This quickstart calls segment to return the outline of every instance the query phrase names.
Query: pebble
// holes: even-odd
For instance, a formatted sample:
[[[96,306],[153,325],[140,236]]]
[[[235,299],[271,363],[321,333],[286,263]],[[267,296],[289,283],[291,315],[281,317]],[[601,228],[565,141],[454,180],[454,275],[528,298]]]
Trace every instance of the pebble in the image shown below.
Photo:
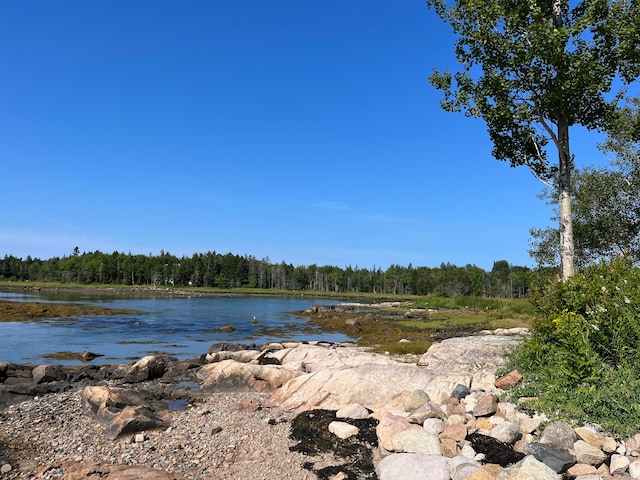
[[[246,478],[314,480],[318,477],[302,466],[309,459],[300,453],[289,451],[295,442],[289,438],[290,422],[295,415],[276,408],[264,407],[254,412],[241,411],[237,405],[243,400],[256,401],[263,405],[268,397],[258,393],[214,393],[184,410],[170,412],[172,426],[164,430],[148,431],[112,441],[103,436],[101,425],[82,411],[82,392],[71,391],[43,396],[38,399],[8,406],[0,414],[0,442],[2,459],[5,463],[1,466],[2,480],[33,479],[38,470],[47,465],[54,465],[38,478],[49,480],[60,479],[64,472],[57,465],[71,461],[89,461],[107,464],[144,465],[193,479],[215,478],[219,480]],[[212,422],[216,433],[211,435]]]

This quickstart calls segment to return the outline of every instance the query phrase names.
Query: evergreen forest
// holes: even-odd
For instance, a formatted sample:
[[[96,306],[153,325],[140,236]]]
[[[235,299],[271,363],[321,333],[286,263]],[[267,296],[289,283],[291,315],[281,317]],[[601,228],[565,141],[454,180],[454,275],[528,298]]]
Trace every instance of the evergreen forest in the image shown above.
[[[433,295],[450,297],[483,296],[502,298],[527,298],[533,273],[528,267],[511,266],[506,260],[495,261],[490,272],[471,264],[461,268],[446,262],[435,268],[392,265],[384,270],[375,266],[370,268],[326,266],[294,266],[285,262],[273,263],[267,258],[259,259],[249,255],[224,254],[210,252],[178,257],[162,250],[159,255],[146,255],[127,253],[80,252],[77,246],[71,255],[43,260],[28,256],[25,260],[7,254],[0,261],[0,279],[10,281],[55,282],[69,284],[147,286],[185,288],[203,287],[225,289],[249,288],[256,289],[345,293],[350,292],[411,295]]]

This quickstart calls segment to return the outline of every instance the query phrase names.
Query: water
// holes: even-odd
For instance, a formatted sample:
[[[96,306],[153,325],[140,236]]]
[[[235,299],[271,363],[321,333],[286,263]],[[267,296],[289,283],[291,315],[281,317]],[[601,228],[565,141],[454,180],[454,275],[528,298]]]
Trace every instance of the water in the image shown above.
[[[165,354],[182,359],[191,358],[205,353],[211,344],[221,342],[262,344],[272,341],[290,340],[294,341],[319,340],[336,342],[352,340],[342,334],[317,331],[309,332],[306,317],[288,313],[305,310],[315,302],[311,299],[271,298],[253,297],[125,298],[93,293],[55,294],[23,294],[0,292],[0,299],[19,301],[38,301],[92,304],[98,306],[140,310],[145,313],[119,315],[64,317],[25,322],[0,322],[0,362],[77,365],[81,361],[51,359],[44,356],[60,352],[76,352],[89,351],[103,355],[93,363],[129,363],[146,355]],[[231,325],[235,331],[224,332],[219,329]],[[320,303],[337,303],[323,299]]]

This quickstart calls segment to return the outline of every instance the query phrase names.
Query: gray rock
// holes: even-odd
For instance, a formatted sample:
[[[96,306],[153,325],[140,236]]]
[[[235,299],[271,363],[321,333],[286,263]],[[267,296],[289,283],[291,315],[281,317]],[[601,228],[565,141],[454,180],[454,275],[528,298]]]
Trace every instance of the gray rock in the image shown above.
[[[444,427],[444,420],[437,418],[430,418],[425,420],[423,424],[423,428],[428,432],[433,434],[437,436],[443,431]]]
[[[520,434],[519,424],[513,422],[507,421],[497,424],[489,433],[489,435],[497,440],[506,444],[512,444],[519,438]]]
[[[386,457],[378,464],[379,480],[424,480],[427,478],[430,480],[450,480],[450,475],[448,465],[448,459],[441,456],[420,455],[407,453],[398,453]]]
[[[548,466],[556,472],[561,473],[576,463],[576,457],[565,450],[557,447],[551,444],[547,444],[538,442],[533,442],[528,445],[527,453],[534,456],[538,460]]]
[[[50,393],[56,393],[65,391],[69,389],[71,385],[69,381],[61,381],[36,384],[29,380],[23,378],[21,382],[11,382],[0,385],[0,410],[9,405],[29,400],[34,397],[44,395]]]
[[[473,475],[481,466],[480,462],[475,461],[463,456],[457,456],[450,459],[449,464],[449,468],[451,480],[465,480]]]
[[[632,462],[631,462],[629,466],[629,474],[635,479],[639,479],[640,477],[640,460],[636,460]]]
[[[416,453],[422,455],[442,455],[442,448],[438,437],[422,428],[415,425],[397,434],[392,438],[392,450],[396,452]]]
[[[38,384],[66,380],[66,374],[61,365],[38,365],[33,369],[32,374],[34,383]]]
[[[0,362],[0,383],[7,383],[8,380],[13,379],[32,379],[32,371],[33,367],[22,365],[15,364],[8,362]]]
[[[162,358],[154,356],[146,356],[129,368],[124,377],[123,382],[126,383],[136,383],[149,380],[153,380],[162,377],[166,369],[166,363]]]
[[[540,443],[548,443],[554,445],[559,448],[568,450],[572,449],[577,437],[576,433],[570,425],[564,422],[556,422],[546,427],[542,433],[540,439]]]
[[[420,428],[415,425],[410,423],[405,417],[399,416],[386,411],[385,410],[382,414],[376,429],[379,444],[385,451],[393,451],[394,447],[393,440],[396,435],[410,428]]]
[[[413,423],[422,424],[429,418],[435,418],[442,419],[446,418],[446,414],[439,405],[433,402],[427,402],[416,410],[409,416],[409,420]]]
[[[496,476],[496,480],[558,480],[562,477],[549,467],[532,456],[529,455],[514,465],[503,470]]]
[[[451,395],[451,397],[461,400],[463,399],[471,393],[469,389],[468,389],[466,385],[458,384],[454,389]]]

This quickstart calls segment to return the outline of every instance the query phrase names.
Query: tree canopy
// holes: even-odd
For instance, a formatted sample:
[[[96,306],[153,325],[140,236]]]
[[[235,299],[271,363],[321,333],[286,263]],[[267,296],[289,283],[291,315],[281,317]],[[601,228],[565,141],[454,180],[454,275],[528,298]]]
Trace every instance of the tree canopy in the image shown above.
[[[440,105],[446,110],[484,119],[493,147],[493,154],[496,159],[510,162],[511,166],[527,166],[537,178],[554,189],[558,198],[559,210],[560,254],[563,280],[574,273],[574,246],[571,210],[571,176],[573,161],[570,151],[569,128],[579,124],[590,130],[606,130],[618,108],[620,97],[613,88],[632,82],[640,73],[640,5],[626,0],[586,0],[572,4],[566,0],[458,0],[451,6],[444,0],[427,0],[427,4],[451,27],[456,35],[455,54],[463,69],[457,73],[434,71],[429,82],[445,93]],[[555,159],[547,153],[549,146],[557,153]]]
[[[590,167],[577,171],[574,177],[573,200],[573,217],[575,238],[576,262],[578,266],[584,267],[599,260],[609,260],[622,256],[628,257],[635,263],[640,262],[640,179],[640,98],[631,98],[626,106],[618,111],[608,130],[608,138],[600,147],[606,153],[615,154],[611,167]],[[557,229],[548,227],[543,229],[532,228],[532,246],[531,253],[540,266],[557,264]],[[557,205],[557,199],[546,190],[541,196],[548,199],[550,204]]]

